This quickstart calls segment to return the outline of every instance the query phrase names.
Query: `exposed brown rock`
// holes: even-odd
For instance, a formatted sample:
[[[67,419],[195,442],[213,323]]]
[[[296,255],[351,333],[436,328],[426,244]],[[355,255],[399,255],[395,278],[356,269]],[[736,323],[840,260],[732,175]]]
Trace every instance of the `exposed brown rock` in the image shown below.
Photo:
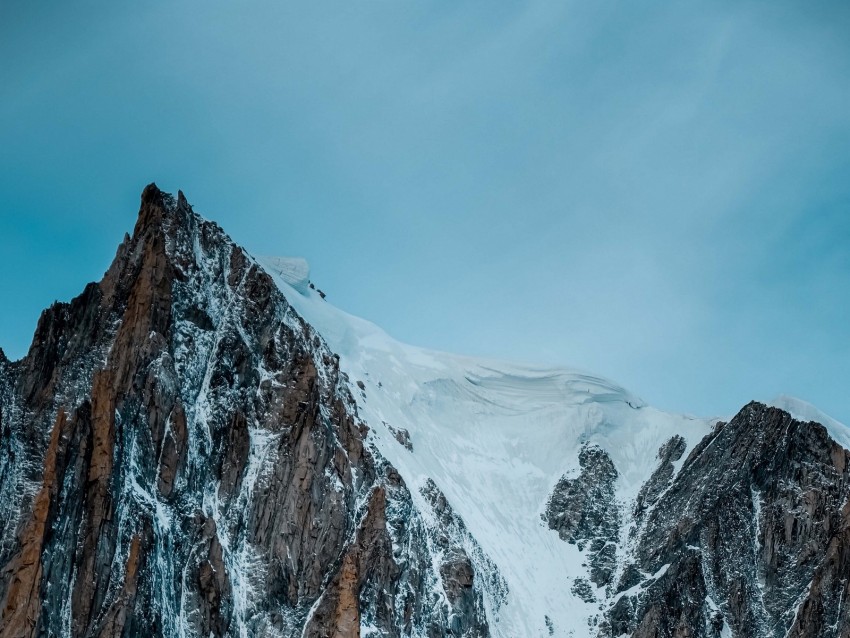
[[[186,417],[182,404],[178,402],[175,406],[168,421],[169,426],[164,438],[160,458],[158,485],[159,492],[166,497],[171,495],[177,475],[185,461],[188,435]]]
[[[350,552],[345,555],[339,577],[336,609],[333,615],[333,638],[360,638],[359,590],[359,578],[357,560],[354,552]]]
[[[74,636],[83,635],[92,619],[93,609],[102,601],[108,582],[109,567],[114,549],[114,538],[108,527],[112,517],[112,497],[110,486],[112,477],[115,436],[115,399],[112,389],[113,375],[104,369],[95,374],[92,390],[92,448],[86,486],[87,490],[85,500],[86,504],[80,570],[75,582],[73,601],[74,616],[73,625]]]
[[[360,636],[360,593],[368,579],[375,574],[388,571],[397,573],[398,569],[387,550],[391,542],[387,535],[385,512],[386,504],[386,494],[383,488],[377,487],[372,494],[364,517],[357,532],[356,540],[347,550],[343,557],[340,569],[322,596],[321,603],[308,624],[306,636],[331,636],[335,638],[355,638]]]
[[[229,620],[223,603],[231,594],[230,582],[223,559],[223,549],[219,540],[215,524],[212,519],[203,519],[202,532],[203,538],[208,542],[206,555],[199,565],[197,574],[199,587],[201,619],[200,626],[200,636],[226,636],[229,626]]]
[[[239,493],[241,487],[244,470],[247,463],[250,449],[250,437],[245,416],[241,412],[237,412],[233,415],[229,430],[224,459],[222,464],[220,490],[226,499]]]
[[[101,623],[101,629],[97,634],[99,638],[121,638],[124,634],[128,619],[134,606],[138,589],[138,583],[139,573],[142,562],[142,536],[138,534],[133,536],[124,570],[124,577],[120,593],[109,609]]]
[[[51,502],[56,497],[57,485],[57,456],[59,452],[60,438],[68,420],[65,411],[61,409],[52,430],[44,464],[42,485],[32,503],[30,519],[20,534],[21,550],[4,569],[4,578],[10,579],[0,618],[0,634],[13,638],[22,638],[35,635],[41,606],[41,583],[42,569],[41,554],[46,533]]]
[[[0,483],[6,520],[0,520],[0,588],[2,635],[96,637],[273,635],[296,638],[308,621],[318,628],[313,635],[357,635],[361,619],[389,635],[443,636],[456,612],[449,603],[433,604],[442,576],[433,566],[430,534],[398,473],[371,446],[336,356],[295,312],[264,270],[215,225],[196,216],[182,193],[175,200],[152,184],[145,189],[133,234],[125,236],[105,277],[69,303],[55,304],[42,314],[30,352],[19,363],[0,358]],[[463,621],[477,635],[487,635],[480,593],[465,595],[477,558],[446,564],[445,575],[463,599],[475,601]],[[54,425],[57,405],[70,406],[62,425]],[[451,533],[461,533],[458,521],[451,517]]]

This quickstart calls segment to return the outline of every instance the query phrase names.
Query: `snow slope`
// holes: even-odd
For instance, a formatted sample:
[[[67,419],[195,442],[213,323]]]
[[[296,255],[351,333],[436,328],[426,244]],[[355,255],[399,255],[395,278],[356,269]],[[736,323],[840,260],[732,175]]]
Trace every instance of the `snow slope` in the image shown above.
[[[418,489],[431,477],[503,576],[509,591],[504,605],[493,596],[486,601],[493,635],[503,637],[530,636],[592,636],[587,619],[599,611],[598,603],[586,603],[569,592],[575,577],[586,577],[585,554],[562,540],[540,518],[557,479],[578,469],[578,452],[585,442],[597,443],[609,453],[619,473],[617,495],[627,519],[636,493],[657,466],[657,449],[675,434],[685,437],[689,449],[709,431],[712,422],[658,411],[613,382],[575,370],[545,368],[465,357],[411,346],[396,341],[372,323],[340,311],[302,283],[295,289],[288,274],[299,269],[284,258],[259,259],[298,313],[317,330],[340,357],[341,369],[348,374],[361,417],[369,424],[374,442],[407,482],[415,498],[422,499]],[[409,430],[412,452],[396,440],[391,428]]]

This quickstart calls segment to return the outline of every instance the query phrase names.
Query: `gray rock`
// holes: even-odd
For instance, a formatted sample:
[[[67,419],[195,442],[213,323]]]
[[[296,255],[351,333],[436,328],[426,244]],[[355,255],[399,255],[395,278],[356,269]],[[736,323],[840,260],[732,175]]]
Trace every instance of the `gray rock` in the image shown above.
[[[553,489],[543,517],[551,529],[556,530],[562,540],[577,545],[581,550],[588,548],[591,567],[590,578],[597,586],[604,586],[610,582],[615,566],[620,524],[619,508],[615,498],[615,485],[618,474],[608,454],[597,445],[585,444],[579,454],[580,474],[575,478],[562,477]]]
[[[0,357],[0,633],[4,638],[38,636],[109,637],[164,636],[358,636],[361,620],[388,636],[442,636],[459,622],[465,636],[489,636],[474,562],[452,545],[449,553],[433,544],[438,532],[425,524],[400,476],[369,443],[336,357],[313,329],[294,312],[267,274],[215,225],[195,215],[182,193],[176,200],[150,184],[145,190],[134,234],[125,238],[104,278],[68,304],[55,304],[42,314],[30,352],[18,363]]]

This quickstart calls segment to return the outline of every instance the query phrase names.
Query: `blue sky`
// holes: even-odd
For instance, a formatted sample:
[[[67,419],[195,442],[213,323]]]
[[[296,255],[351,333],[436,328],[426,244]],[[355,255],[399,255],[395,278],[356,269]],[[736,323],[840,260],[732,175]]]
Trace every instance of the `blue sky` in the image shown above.
[[[304,255],[311,263],[314,280],[337,306],[374,321],[403,341],[451,351],[581,367],[615,379],[658,407],[703,415],[729,415],[748,400],[793,393],[850,424],[850,4],[835,2],[382,2],[228,2],[70,3],[6,0],[0,9],[0,344],[12,358],[25,354],[41,308],[79,293],[87,281],[99,279],[136,215],[140,190],[151,180],[167,191],[183,190],[192,204],[256,254]]]

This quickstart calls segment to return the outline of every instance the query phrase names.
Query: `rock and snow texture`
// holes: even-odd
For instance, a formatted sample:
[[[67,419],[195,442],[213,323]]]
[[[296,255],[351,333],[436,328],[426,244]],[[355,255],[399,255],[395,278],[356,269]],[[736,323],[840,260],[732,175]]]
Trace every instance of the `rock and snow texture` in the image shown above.
[[[68,304],[56,304],[42,315],[30,353],[19,362],[0,359],[0,636],[238,636],[605,637],[844,636],[850,634],[850,473],[847,429],[799,401],[782,398],[777,408],[751,403],[726,424],[657,411],[615,383],[583,372],[486,361],[424,350],[397,342],[373,324],[337,310],[310,284],[308,264],[299,258],[253,258],[193,211],[181,194],[175,199],[149,186],[133,237],[127,236],[105,278]]]
[[[461,578],[461,596],[446,587],[458,580],[437,557],[463,555],[435,518],[416,509],[404,480],[371,443],[333,352],[293,310],[267,273],[217,227],[195,215],[182,196],[174,199],[150,185],[143,194],[140,217],[132,237],[126,237],[104,279],[68,304],[56,304],[42,315],[30,353],[20,362],[0,361],[0,526],[0,636],[47,636],[280,636],[357,636],[367,625],[380,635],[438,636],[452,624],[460,635],[488,635],[481,585]]]
[[[725,445],[710,445],[725,424],[660,412],[610,381],[576,371],[529,367],[429,351],[399,343],[372,324],[339,311],[312,292],[299,295],[278,278],[278,284],[301,315],[324,336],[348,375],[360,413],[370,425],[377,445],[410,485],[437,484],[490,561],[475,565],[485,575],[495,568],[501,578],[485,591],[492,634],[500,636],[673,636],[785,636],[794,619],[780,605],[821,607],[805,588],[838,540],[841,513],[848,495],[841,448],[823,434],[821,426],[793,421],[786,413],[747,406],[725,431]],[[795,497],[776,495],[771,508],[783,514],[787,537],[766,539],[755,523],[747,527],[724,522],[731,493],[764,493],[764,475],[775,477]],[[764,586],[748,588],[730,576],[738,570],[772,574],[780,561],[802,563],[768,586],[786,592],[768,612],[740,613],[739,605],[760,609]],[[820,537],[810,531],[813,516],[799,501],[812,490],[828,498],[819,515],[829,531]],[[796,636],[839,635],[838,627],[850,628],[832,619],[802,627]],[[813,439],[818,458],[785,436],[784,426]],[[736,534],[739,547],[717,549],[717,538],[704,536],[704,525],[722,536]],[[812,475],[793,473],[783,480],[785,461],[793,467],[810,467],[828,489],[811,485]],[[673,547],[666,563],[645,556],[652,543]],[[751,520],[752,497],[735,503],[734,514]],[[701,506],[692,512],[673,499],[680,492]],[[843,444],[847,429],[830,420],[832,436]],[[726,446],[751,449],[751,457],[731,456]],[[694,478],[693,468],[704,465],[718,474]],[[678,536],[684,527],[697,530],[686,544]],[[404,430],[413,450],[399,444],[397,431]],[[687,561],[710,556],[712,563],[696,567]],[[804,538],[812,555],[800,555],[799,537]],[[760,552],[752,562],[743,562],[744,550]],[[846,599],[836,594],[833,603],[840,607]]]
[[[710,431],[710,422],[661,412],[645,405],[642,400],[610,381],[577,371],[529,367],[424,350],[397,342],[372,323],[350,316],[322,300],[314,291],[301,296],[278,277],[277,282],[298,312],[326,339],[350,379],[361,416],[368,422],[378,447],[409,484],[417,488],[430,480],[437,484],[492,563],[477,565],[484,574],[495,565],[502,585],[486,592],[492,634],[505,637],[546,635],[581,636],[596,634],[586,620],[597,615],[605,595],[595,584],[593,597],[573,592],[576,580],[602,582],[597,572],[613,572],[617,558],[612,544],[598,545],[603,537],[625,542],[631,504],[656,467],[658,449],[674,436],[685,436],[692,446]],[[611,498],[603,504],[587,498],[581,503],[606,509],[605,516],[622,522],[583,542],[566,542],[543,520],[547,507],[563,478],[581,474],[581,455],[587,448],[603,450],[613,470],[601,491]],[[393,432],[401,427],[408,432],[413,452],[399,444]]]

